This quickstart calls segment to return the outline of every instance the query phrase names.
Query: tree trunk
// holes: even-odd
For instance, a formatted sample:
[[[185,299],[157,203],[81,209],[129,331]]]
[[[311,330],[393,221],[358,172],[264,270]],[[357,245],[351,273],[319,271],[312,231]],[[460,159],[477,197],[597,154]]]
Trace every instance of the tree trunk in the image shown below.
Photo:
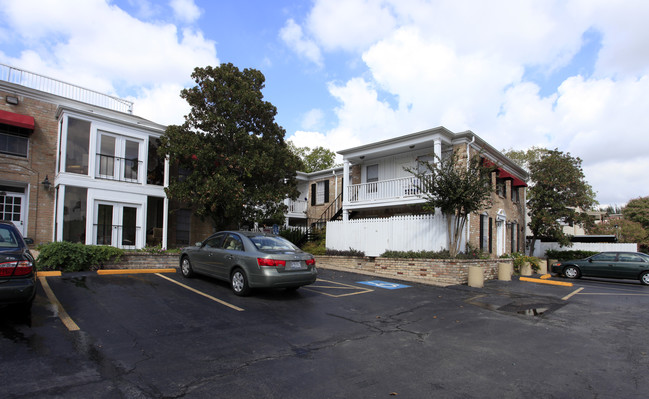
[[[535,247],[536,236],[533,236],[531,241],[530,246],[529,256],[533,256],[534,251]]]

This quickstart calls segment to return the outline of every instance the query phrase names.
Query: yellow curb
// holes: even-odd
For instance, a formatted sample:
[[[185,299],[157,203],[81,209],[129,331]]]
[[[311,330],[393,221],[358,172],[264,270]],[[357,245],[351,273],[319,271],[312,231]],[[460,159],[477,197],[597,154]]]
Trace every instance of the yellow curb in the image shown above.
[[[38,277],[46,277],[57,276],[61,276],[61,271],[38,271],[37,274]]]
[[[541,276],[540,275],[540,279],[549,279],[551,278],[551,274],[545,274]]]
[[[165,269],[109,269],[97,270],[97,275],[106,275],[127,274],[133,274],[156,273],[175,273],[177,269],[173,268],[167,268]]]
[[[519,279],[520,281],[524,281],[536,283],[540,283],[554,285],[564,286],[568,287],[572,287],[574,285],[571,283],[548,280],[535,279],[531,278],[521,277]]]

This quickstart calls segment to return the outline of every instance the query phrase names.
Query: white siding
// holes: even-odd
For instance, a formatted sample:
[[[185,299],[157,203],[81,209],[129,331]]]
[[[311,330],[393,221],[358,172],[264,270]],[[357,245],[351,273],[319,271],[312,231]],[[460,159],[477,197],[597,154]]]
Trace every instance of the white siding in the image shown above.
[[[631,243],[575,243],[570,247],[562,247],[556,242],[541,242],[537,240],[535,244],[534,254],[533,255],[544,259],[546,250],[562,250],[566,251],[571,250],[579,250],[600,252],[607,251],[616,251],[637,252],[637,244]]]

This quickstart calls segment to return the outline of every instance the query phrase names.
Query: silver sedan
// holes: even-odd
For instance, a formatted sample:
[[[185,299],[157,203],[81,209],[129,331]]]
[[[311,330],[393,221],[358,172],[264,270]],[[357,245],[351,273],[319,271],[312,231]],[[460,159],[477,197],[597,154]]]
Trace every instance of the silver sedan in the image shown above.
[[[184,277],[190,277],[195,273],[209,276],[229,282],[233,291],[237,295],[244,296],[250,293],[251,288],[262,287],[278,287],[294,290],[304,285],[312,284],[317,279],[317,271],[314,258],[311,254],[304,252],[289,241],[281,237],[260,232],[240,231],[222,231],[212,235],[205,240],[191,247],[187,247],[182,250],[180,258],[180,270]]]

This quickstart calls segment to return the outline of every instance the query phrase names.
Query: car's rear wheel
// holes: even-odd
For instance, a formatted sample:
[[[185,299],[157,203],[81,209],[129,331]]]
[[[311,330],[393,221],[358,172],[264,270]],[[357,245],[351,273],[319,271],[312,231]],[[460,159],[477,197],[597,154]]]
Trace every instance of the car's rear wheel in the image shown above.
[[[567,266],[564,270],[564,274],[567,278],[574,279],[579,278],[580,276],[580,272],[578,268],[574,266]]]
[[[640,282],[644,285],[649,285],[649,272],[645,272],[641,274],[640,278]]]
[[[245,274],[242,269],[237,268],[232,272],[231,277],[231,287],[234,293],[239,296],[247,296],[250,292],[250,288]]]
[[[192,277],[194,273],[189,258],[186,256],[182,258],[181,263],[181,272],[184,277],[188,278]]]

